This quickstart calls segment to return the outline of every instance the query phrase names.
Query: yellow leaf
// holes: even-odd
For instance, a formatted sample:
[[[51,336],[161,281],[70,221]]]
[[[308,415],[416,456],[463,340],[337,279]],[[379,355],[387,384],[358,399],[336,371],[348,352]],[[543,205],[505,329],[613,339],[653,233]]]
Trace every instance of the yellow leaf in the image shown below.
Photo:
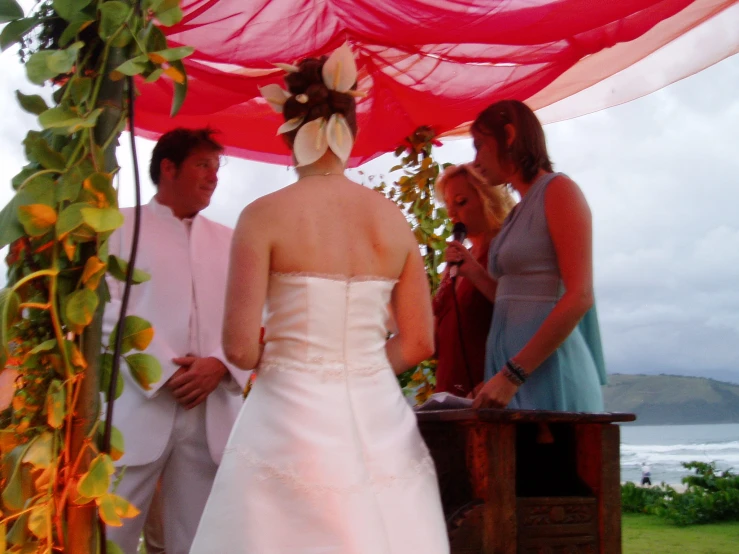
[[[51,516],[50,507],[49,503],[45,503],[34,506],[31,510],[28,522],[28,529],[38,538],[43,539],[48,536],[48,528],[49,530],[48,520]]]
[[[13,397],[12,402],[12,406],[14,411],[18,411],[22,410],[25,406],[26,405],[25,398],[19,394],[17,394]]]
[[[34,237],[43,235],[53,227],[57,220],[57,214],[55,210],[49,206],[42,204],[32,204],[19,207],[19,220],[28,234]]]
[[[6,429],[0,430],[0,452],[5,456],[11,451],[19,444],[19,440],[14,428],[10,427]]]
[[[82,476],[77,486],[77,491],[80,496],[91,498],[99,498],[106,495],[110,484],[110,477],[115,471],[110,457],[106,454],[99,454],[91,463],[88,472]]]
[[[96,498],[96,504],[98,505],[100,518],[109,526],[118,527],[122,526],[122,521],[117,513],[115,504],[112,494],[105,494]]]
[[[112,70],[109,76],[112,81],[117,81],[121,80],[125,78],[124,74],[116,70]]]
[[[162,64],[168,61],[165,58],[159,54],[155,53],[149,53],[148,56],[149,60],[157,64]]]
[[[175,68],[176,67],[171,66],[164,70],[164,74],[170,77],[174,81],[179,84],[185,84],[185,75]]]
[[[36,490],[40,492],[47,491],[50,480],[52,471],[52,467],[50,466],[45,469],[39,472],[38,476],[34,480],[34,485]]]
[[[88,365],[87,362],[82,354],[75,344],[71,342],[68,342],[68,349],[70,356],[70,361],[72,365],[78,368],[86,369]]]
[[[111,435],[110,452],[111,459],[115,461],[119,460],[123,456],[124,452],[124,438],[122,433],[114,426],[113,426]]]
[[[74,241],[70,236],[66,236],[62,243],[65,253],[70,262],[74,258],[75,252],[77,247]]]
[[[137,516],[140,512],[134,505],[130,503],[124,498],[120,496],[113,494],[109,494],[112,500],[114,505],[116,514],[122,518],[133,518]]]
[[[427,381],[420,387],[416,391],[415,398],[418,405],[425,403],[429,398],[433,392],[433,389]]]
[[[66,393],[61,381],[54,379],[51,383],[48,389],[46,400],[47,421],[50,427],[57,429],[60,428],[64,421],[65,411]]]

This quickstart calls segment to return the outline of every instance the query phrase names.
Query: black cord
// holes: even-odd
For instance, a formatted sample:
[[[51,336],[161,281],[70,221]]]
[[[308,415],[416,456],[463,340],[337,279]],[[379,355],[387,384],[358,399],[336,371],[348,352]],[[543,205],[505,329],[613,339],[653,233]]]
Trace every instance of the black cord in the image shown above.
[[[134,227],[131,247],[126,274],[126,277],[117,326],[116,339],[113,352],[113,359],[109,385],[107,393],[107,406],[102,448],[102,452],[109,453],[110,447],[116,386],[120,370],[120,362],[122,346],[123,330],[133,279],[140,232],[141,206],[141,189],[135,139],[134,110],[135,92],[133,79],[130,75],[127,79],[128,113],[129,132],[133,162],[136,204],[134,210]],[[100,544],[101,554],[107,554],[106,526],[101,517],[99,521],[101,539]]]
[[[117,379],[120,372],[120,362],[123,334],[123,326],[126,315],[132,285],[139,240],[141,211],[141,190],[135,140],[134,113],[134,85],[132,77],[127,77],[129,131],[133,162],[136,204],[134,210],[134,227],[131,247],[126,274],[126,277],[117,326],[116,340],[114,345],[112,369],[108,392],[108,398],[103,445],[103,452],[109,452],[112,429],[112,421]]]
[[[457,326],[461,351],[463,360],[464,363],[469,384],[469,391],[470,393],[474,391],[474,382],[472,378],[471,367],[467,356],[467,352],[464,341],[464,335],[462,327],[462,320],[456,290],[456,276],[451,278],[451,284],[453,300],[457,322]]]

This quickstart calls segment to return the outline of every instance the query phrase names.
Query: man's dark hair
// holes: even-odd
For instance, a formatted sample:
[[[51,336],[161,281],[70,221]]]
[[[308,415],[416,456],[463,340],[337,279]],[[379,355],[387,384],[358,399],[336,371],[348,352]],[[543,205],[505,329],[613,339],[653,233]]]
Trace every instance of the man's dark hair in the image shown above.
[[[172,161],[178,169],[185,160],[195,149],[206,148],[220,153],[224,150],[223,146],[212,137],[218,132],[208,127],[199,129],[176,128],[162,135],[158,141],[153,151],[150,163],[149,172],[152,181],[155,185],[159,184],[162,160],[167,159]]]

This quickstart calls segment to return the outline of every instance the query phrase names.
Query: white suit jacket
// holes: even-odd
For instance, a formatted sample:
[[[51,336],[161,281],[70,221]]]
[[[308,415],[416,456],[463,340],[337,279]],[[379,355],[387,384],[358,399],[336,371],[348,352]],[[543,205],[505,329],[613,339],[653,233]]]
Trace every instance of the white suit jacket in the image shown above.
[[[125,453],[115,465],[140,465],[153,462],[161,456],[172,431],[176,406],[173,396],[163,385],[178,368],[171,359],[188,355],[190,322],[194,294],[197,307],[198,352],[192,353],[201,357],[216,357],[225,364],[230,372],[206,400],[206,428],[209,451],[215,463],[219,464],[231,429],[242,404],[242,393],[250,374],[228,363],[222,351],[221,342],[223,315],[228,262],[232,230],[198,215],[193,219],[189,236],[185,223],[174,216],[169,208],[152,199],[150,203],[142,207],[140,240],[135,266],[151,274],[151,280],[132,287],[127,314],[141,316],[154,326],[154,338],[145,352],[156,357],[162,365],[162,378],[146,391],[132,378],[125,362],[121,359],[121,370],[125,383],[122,395],[114,403],[113,425],[123,433]],[[128,261],[133,234],[134,218],[133,208],[123,208],[125,223],[109,239],[109,253]],[[103,328],[104,343],[108,341],[109,335],[118,319],[124,283],[107,277],[112,300],[106,307]]]

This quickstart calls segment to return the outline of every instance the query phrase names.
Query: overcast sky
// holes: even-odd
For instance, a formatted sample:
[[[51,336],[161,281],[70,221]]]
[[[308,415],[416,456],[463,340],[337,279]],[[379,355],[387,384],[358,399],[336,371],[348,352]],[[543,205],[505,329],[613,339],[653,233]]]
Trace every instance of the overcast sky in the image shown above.
[[[567,173],[583,188],[592,209],[594,221],[595,286],[607,364],[610,373],[664,373],[705,376],[739,383],[739,140],[739,97],[736,92],[739,81],[739,56],[734,56],[692,77],[631,103],[546,127],[549,148],[557,170]],[[34,118],[18,109],[13,92],[18,88],[27,94],[37,92],[27,80],[14,52],[0,54],[0,122],[0,205],[4,205],[13,196],[9,181],[25,163],[21,143],[28,129],[39,128]],[[205,215],[232,227],[242,207],[258,197],[291,183],[295,175],[284,167],[230,159],[220,174],[220,184]],[[467,162],[475,155],[469,140],[455,140],[437,149],[436,156],[441,162]],[[118,154],[121,165],[121,205],[133,204],[128,136]],[[153,142],[138,140],[145,201],[155,193],[145,173]],[[386,172],[395,162],[389,154],[363,166],[364,177],[350,171],[357,180]]]

